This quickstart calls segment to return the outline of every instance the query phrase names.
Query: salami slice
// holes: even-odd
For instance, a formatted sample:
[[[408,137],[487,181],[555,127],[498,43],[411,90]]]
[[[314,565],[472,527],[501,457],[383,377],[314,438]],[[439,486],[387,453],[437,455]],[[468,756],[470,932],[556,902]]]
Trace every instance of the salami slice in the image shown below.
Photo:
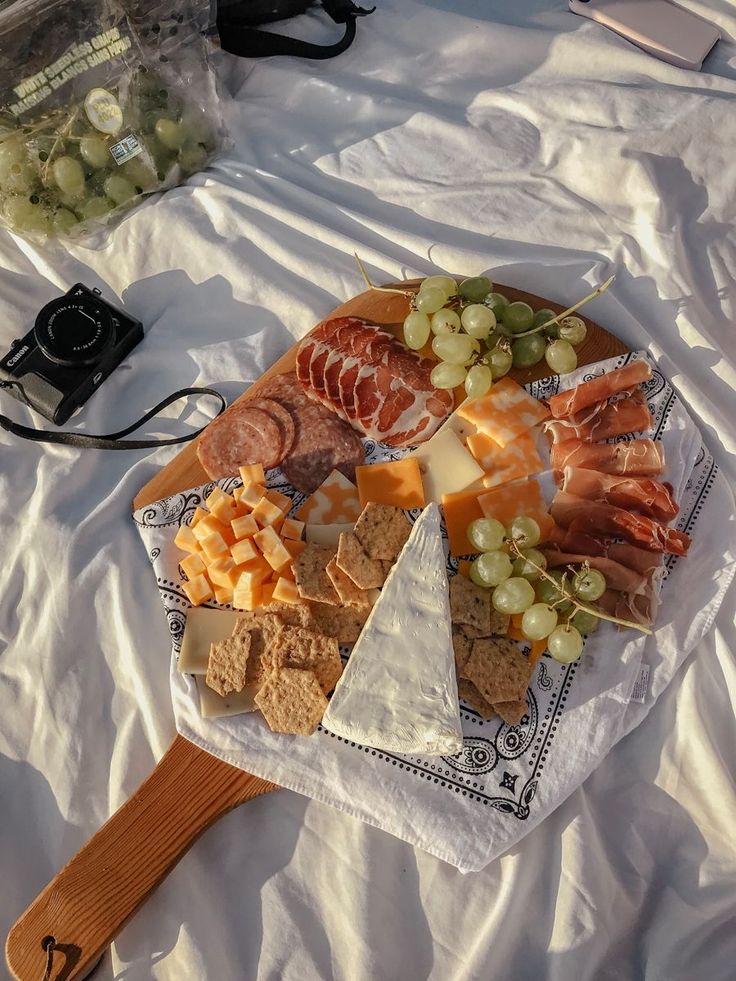
[[[248,404],[253,407],[261,409],[273,417],[277,423],[281,432],[282,442],[282,458],[288,454],[293,444],[295,436],[295,425],[291,413],[275,400],[263,397],[251,400]]]
[[[208,426],[197,445],[197,456],[207,475],[213,479],[237,474],[239,466],[260,463],[267,469],[274,467],[283,458],[281,429],[275,418],[262,409],[252,407],[248,402],[241,402],[232,406]]]

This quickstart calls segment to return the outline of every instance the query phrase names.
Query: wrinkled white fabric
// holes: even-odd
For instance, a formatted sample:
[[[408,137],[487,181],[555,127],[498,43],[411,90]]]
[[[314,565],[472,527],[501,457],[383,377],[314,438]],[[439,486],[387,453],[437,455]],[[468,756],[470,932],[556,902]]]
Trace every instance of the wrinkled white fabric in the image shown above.
[[[148,326],[145,342],[103,386],[74,424],[90,433],[116,430],[176,387],[215,383],[231,398],[338,302],[362,289],[351,254],[357,248],[377,280],[438,271],[481,272],[564,303],[615,268],[617,284],[588,311],[634,348],[648,347],[678,390],[724,473],[736,479],[735,205],[736,10],[728,0],[685,0],[684,5],[717,21],[725,35],[699,74],[662,64],[550,0],[508,4],[499,0],[382,0],[350,52],[327,64],[275,59],[253,64],[217,55],[220,77],[235,99],[227,109],[235,146],[217,167],[129,216],[101,249],[39,250],[4,233],[0,239],[0,340],[4,348],[29,328],[40,305],[79,279],[118,298]],[[100,979],[431,979],[679,979],[732,977],[735,952],[735,594],[732,586],[707,638],[698,645],[642,724],[618,744],[578,791],[512,850],[481,872],[465,876],[411,847],[298,795],[279,791],[236,810],[209,830],[120,936],[98,973]],[[120,454],[37,446],[0,434],[2,560],[0,607],[0,795],[2,803],[0,922],[4,932],[45,883],[149,773],[175,733],[168,681],[169,637],[146,556],[130,517],[130,499],[177,450]],[[1,411],[19,421],[45,423],[5,395]],[[163,428],[175,432],[204,421],[205,404],[179,424],[172,413]],[[311,13],[298,27],[306,37],[332,33]]]

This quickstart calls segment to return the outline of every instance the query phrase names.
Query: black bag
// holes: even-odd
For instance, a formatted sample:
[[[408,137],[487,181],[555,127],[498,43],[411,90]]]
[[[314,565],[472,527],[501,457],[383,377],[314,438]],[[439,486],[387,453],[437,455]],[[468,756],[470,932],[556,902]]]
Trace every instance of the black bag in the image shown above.
[[[314,59],[326,59],[340,54],[350,46],[356,36],[356,18],[371,14],[376,8],[366,9],[359,7],[351,0],[317,0],[335,23],[345,24],[345,32],[341,40],[331,45],[318,45],[272,32],[258,29],[258,25],[287,19],[303,13],[315,4],[315,0],[218,0],[216,22],[222,49],[236,55],[253,58],[275,55],[292,55]]]

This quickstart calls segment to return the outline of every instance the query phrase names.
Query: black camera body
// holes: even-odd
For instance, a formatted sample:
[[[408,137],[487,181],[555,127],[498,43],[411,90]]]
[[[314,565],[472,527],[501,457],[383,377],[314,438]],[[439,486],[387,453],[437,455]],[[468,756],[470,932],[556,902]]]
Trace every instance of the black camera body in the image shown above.
[[[33,328],[24,338],[13,341],[10,351],[0,359],[0,379],[17,383],[6,389],[17,398],[28,403],[46,418],[58,425],[64,424],[76,409],[82,405],[144,336],[142,324],[103,300],[100,291],[78,283],[63,296],[51,301],[39,312]]]

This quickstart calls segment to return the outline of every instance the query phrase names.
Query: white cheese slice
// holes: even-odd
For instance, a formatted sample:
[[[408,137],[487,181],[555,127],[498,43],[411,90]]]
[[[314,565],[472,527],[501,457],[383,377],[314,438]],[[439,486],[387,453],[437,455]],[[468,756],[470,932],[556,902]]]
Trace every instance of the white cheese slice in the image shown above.
[[[463,745],[451,633],[448,582],[438,506],[433,502],[423,511],[390,574],[356,644],[321,724],[336,735],[371,747],[403,753],[427,755],[455,755]]]
[[[442,495],[460,492],[484,476],[484,471],[468,450],[453,427],[443,426],[430,440],[420,445],[412,455],[419,462],[426,501],[441,503]]]
[[[337,547],[341,533],[347,533],[352,531],[354,527],[354,523],[338,523],[321,525],[307,523],[305,526],[305,540],[309,543],[327,547]]]
[[[225,639],[231,636],[239,614],[232,611],[195,607],[188,612],[177,668],[181,673],[202,675],[206,674],[211,644]]]
[[[202,718],[214,718],[225,717],[243,713],[252,712],[257,709],[255,698],[260,686],[250,686],[245,688],[240,692],[233,692],[224,697],[208,687],[203,676],[198,676],[196,680],[200,699],[200,711]]]

